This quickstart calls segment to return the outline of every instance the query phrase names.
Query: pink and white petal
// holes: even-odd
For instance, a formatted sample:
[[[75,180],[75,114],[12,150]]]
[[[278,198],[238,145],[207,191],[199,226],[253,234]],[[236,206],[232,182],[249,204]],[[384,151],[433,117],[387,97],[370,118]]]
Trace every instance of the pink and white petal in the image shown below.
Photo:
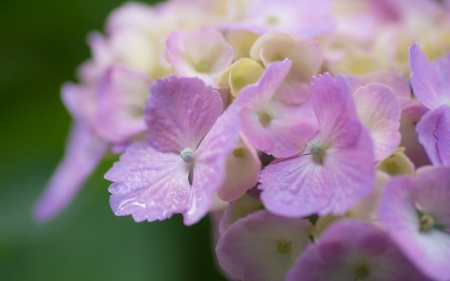
[[[354,271],[356,266],[362,263],[369,269],[368,276],[363,278],[369,280],[404,281],[408,280],[421,281],[429,280],[424,276],[406,259],[385,234],[373,227],[362,222],[347,220],[340,220],[328,227],[322,235],[320,240],[317,244],[311,245],[303,252],[296,264],[288,274],[287,281],[317,281],[340,280],[353,280],[358,279]]]
[[[425,149],[429,158],[434,165],[446,165],[450,164],[450,144],[449,140],[450,128],[450,106],[443,105],[425,114],[417,124],[416,129],[419,139],[419,141]]]
[[[448,261],[450,258],[450,235],[440,230],[434,229],[425,232],[421,232],[415,204],[414,200],[416,196],[411,178],[404,176],[393,178],[388,182],[380,200],[378,211],[379,219],[382,226],[388,234],[415,266],[432,279],[441,280],[448,280],[450,277],[450,271],[448,268]],[[420,186],[426,188],[429,186]]]
[[[222,200],[230,202],[238,199],[249,189],[256,185],[258,181],[259,175],[261,168],[261,162],[254,147],[249,144],[243,137],[241,142],[234,148],[240,150],[236,153],[234,151],[228,155],[226,166],[226,174],[225,181],[218,191],[218,195]]]
[[[362,198],[355,206],[355,207],[350,210],[349,216],[355,218],[360,219],[367,222],[376,224],[378,220],[377,211],[378,202],[387,182],[392,178],[386,173],[377,169],[375,172],[376,178],[376,182],[374,190],[368,195]]]
[[[77,121],[81,123],[90,124],[97,105],[95,99],[95,87],[93,87],[77,84],[70,83],[66,83],[62,86],[61,93],[61,97],[64,104],[69,112]]]
[[[105,28],[106,32],[110,35],[114,34],[118,30],[128,28],[134,29],[139,28],[145,28],[150,29],[155,28],[155,24],[159,19],[158,14],[155,8],[149,5],[143,3],[133,2],[127,2],[120,7],[112,11],[108,17]]]
[[[152,85],[151,89],[152,95],[148,98],[148,103],[144,110],[146,123],[148,127],[147,136],[149,143],[156,149],[165,152],[181,151],[185,148],[190,148],[194,151],[202,139],[208,132],[221,114],[222,108],[222,101],[218,92],[213,90],[210,86],[206,86],[204,82],[200,79],[195,77],[191,78],[171,76],[170,77],[158,80]]]
[[[179,31],[175,31],[169,34],[166,43],[168,56],[171,63],[181,76],[197,76],[204,80],[208,85],[216,85],[215,80],[223,73],[233,60],[234,55],[233,48],[225,40],[221,33],[212,27],[201,27],[186,33]]]
[[[311,243],[308,236],[312,226],[307,220],[279,217],[264,211],[259,211],[240,220],[228,227],[219,240],[216,251],[219,262],[222,268],[226,271],[234,278],[251,281],[255,280],[262,281],[283,280],[288,270],[294,263],[296,258],[305,247]],[[287,253],[282,254],[277,249],[280,242],[289,244]]]
[[[65,154],[63,159],[59,164],[57,169],[48,183],[44,192],[35,203],[33,213],[35,220],[39,222],[44,222],[49,220],[62,211],[71,201],[101,160],[108,147],[107,143],[92,132],[87,125],[80,123],[75,123],[72,128],[69,141],[67,145]]]
[[[411,92],[409,84],[407,80],[399,72],[392,70],[378,70],[361,76],[351,75],[343,75],[344,79],[348,82],[352,90],[350,91],[353,93],[359,88],[367,85],[371,83],[376,83],[383,84],[390,87],[393,91],[397,98],[402,98],[411,99]]]
[[[249,107],[256,110],[265,109],[264,106],[271,100],[275,93],[282,83],[286,77],[293,63],[287,59],[282,62],[275,62],[270,64],[259,79],[257,83],[243,88],[235,102],[242,107]]]
[[[227,228],[235,222],[240,219],[245,217],[250,214],[260,209],[263,209],[263,205],[261,201],[252,197],[252,196],[246,193],[240,198],[236,200],[229,203],[227,207],[223,213],[223,217],[221,219],[219,223],[219,229],[221,236]]]
[[[411,83],[414,91],[414,95],[427,107],[432,110],[442,105],[450,103],[450,94],[448,94],[448,88],[441,88],[441,84],[450,83],[442,80],[448,80],[447,78],[443,78],[443,75],[448,75],[450,69],[440,69],[440,66],[445,66],[446,64],[442,62],[438,64],[434,65],[430,62],[428,60],[425,54],[420,49],[418,43],[416,43],[409,48],[409,53],[411,69]]]
[[[202,141],[196,151],[192,185],[193,193],[191,199],[190,209],[183,213],[185,225],[191,225],[199,221],[208,211],[210,207],[212,199],[224,182],[226,174],[226,159],[233,149],[239,137],[239,119],[237,113],[238,108],[235,106],[230,106],[217,120],[217,121]]]
[[[176,213],[182,213],[189,208],[189,200],[192,193],[192,189],[188,182],[189,166],[182,160],[178,154],[160,152],[154,149],[145,142],[139,142],[131,145],[121,157],[105,175],[106,179],[114,182],[108,190],[112,194],[110,198],[110,204],[113,211],[117,216],[131,215],[135,221],[140,222],[146,220],[150,221],[163,220],[170,217]]]
[[[425,113],[429,111],[426,107],[419,105],[420,106],[414,105],[415,106],[408,107],[402,110],[402,115],[400,121],[400,126],[399,130],[402,136],[401,139],[400,146],[405,147],[405,153],[408,158],[413,162],[416,167],[420,167],[422,166],[431,164],[431,163],[424,148],[421,144],[418,139],[418,134],[416,131],[416,125],[420,120]]]
[[[222,34],[216,29],[212,27],[201,27],[191,31],[186,38],[185,43],[185,55],[195,64],[201,63],[203,61],[211,62],[211,73],[220,74],[230,65],[233,60],[234,54],[232,46],[228,44]]]
[[[379,121],[384,119],[392,121],[394,124],[399,122],[401,113],[399,103],[393,91],[389,87],[382,84],[375,83],[371,83],[366,86],[358,88],[354,93],[353,97],[358,114],[362,123],[370,130]]]
[[[144,114],[143,110],[147,97],[150,93],[150,89],[151,79],[145,75],[121,65],[115,65],[107,70],[100,79],[97,94],[97,108],[94,118],[94,125],[96,132],[105,139],[114,143],[121,143],[142,132],[146,129],[146,125],[144,121]]]
[[[292,61],[292,67],[288,75],[274,97],[288,103],[300,104],[309,99],[309,85],[311,81],[311,77],[318,74],[323,61],[322,53],[318,44],[315,40],[308,37],[285,33],[277,32],[270,32],[258,38],[252,47],[250,55],[253,59],[262,61],[266,66],[275,61],[286,58]]]
[[[336,24],[330,15],[331,13],[331,1],[322,1],[320,2],[308,0],[297,1],[289,0],[274,1],[264,0],[253,2],[247,10],[247,16],[245,21],[222,26],[225,28],[245,29],[259,34],[263,34],[272,31],[279,31],[297,34],[307,36],[316,36],[330,32],[334,29]]]
[[[370,129],[370,133],[374,147],[374,152],[375,160],[378,161],[383,159],[391,154],[396,150],[400,143],[401,139],[401,135],[399,131],[399,124],[394,122],[390,120],[383,119],[376,122]]]
[[[334,195],[332,179],[323,166],[314,163],[311,155],[301,155],[283,159],[276,160],[270,164],[261,172],[259,189],[264,190],[261,194],[261,198],[267,210],[275,214],[288,217],[302,217],[317,213],[327,207],[332,200]]]
[[[450,208],[448,208],[448,202],[450,202],[450,167],[442,166],[436,167],[429,166],[419,169],[416,173],[416,175],[413,180],[412,190],[414,193],[416,202],[421,208],[424,213],[433,215],[437,223],[450,228]]]

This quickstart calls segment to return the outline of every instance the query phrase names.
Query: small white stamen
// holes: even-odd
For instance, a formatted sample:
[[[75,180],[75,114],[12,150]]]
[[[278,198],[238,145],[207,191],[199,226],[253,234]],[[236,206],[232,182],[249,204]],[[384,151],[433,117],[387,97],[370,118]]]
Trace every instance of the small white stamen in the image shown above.
[[[189,148],[186,148],[181,151],[180,156],[183,160],[185,163],[189,163],[193,162],[195,158],[195,154],[193,150]]]

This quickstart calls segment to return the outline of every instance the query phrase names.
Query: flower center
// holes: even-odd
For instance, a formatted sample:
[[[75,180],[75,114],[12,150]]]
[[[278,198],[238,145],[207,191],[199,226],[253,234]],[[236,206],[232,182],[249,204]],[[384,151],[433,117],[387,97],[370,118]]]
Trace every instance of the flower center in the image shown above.
[[[430,215],[422,213],[419,213],[419,227],[420,231],[424,231],[425,232],[430,230],[434,227],[435,223],[435,219]]]
[[[183,160],[185,163],[189,163],[193,162],[195,158],[195,154],[193,150],[189,148],[186,148],[181,151],[180,156]]]
[[[209,72],[211,67],[210,63],[206,61],[202,61],[195,66],[197,67],[195,67],[198,72],[203,72],[201,73]]]
[[[421,232],[425,232],[429,231],[434,228],[435,229],[443,231],[446,230],[447,227],[444,225],[438,224],[433,216],[426,214],[419,210],[417,210],[417,212],[419,219],[419,229]]]
[[[278,18],[276,16],[272,15],[271,15],[267,17],[266,23],[270,25],[277,25],[279,22]]]
[[[262,111],[259,115],[259,120],[262,125],[262,126],[266,127],[274,118],[273,112],[270,110],[269,109]]]
[[[355,277],[355,280],[363,279],[368,277],[370,274],[370,269],[366,262],[362,262],[355,264],[353,267],[353,273]]]
[[[398,164],[395,162],[394,161],[387,163],[386,168],[386,169],[388,173],[388,174],[392,175],[396,175],[400,174],[400,168]]]
[[[246,149],[242,147],[238,148],[237,148],[233,150],[233,153],[234,157],[239,158],[243,158],[246,154]]]
[[[272,62],[277,61],[284,61],[285,58],[286,57],[280,54],[275,54],[272,58]]]
[[[277,248],[277,252],[284,255],[290,253],[291,249],[291,243],[283,240],[282,241],[278,241]]]
[[[310,147],[310,151],[313,157],[312,158],[314,162],[318,164],[323,165],[323,161],[325,157],[326,153],[326,149],[325,148],[321,143],[317,142],[315,143],[313,143]]]

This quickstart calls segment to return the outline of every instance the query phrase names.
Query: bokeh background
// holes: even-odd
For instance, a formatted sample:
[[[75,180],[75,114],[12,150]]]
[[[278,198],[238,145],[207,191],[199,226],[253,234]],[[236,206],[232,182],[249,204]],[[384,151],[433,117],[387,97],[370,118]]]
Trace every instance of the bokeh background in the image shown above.
[[[60,99],[60,87],[64,81],[75,81],[75,68],[91,55],[85,41],[86,36],[90,30],[101,30],[108,13],[122,4],[122,0],[19,0],[1,0],[0,11],[0,280],[46,280],[209,280],[225,280],[215,268],[211,243],[210,221],[206,218],[196,225],[189,227],[184,226],[180,215],[166,221],[150,223],[134,223],[131,217],[116,217],[110,210],[109,203],[108,182],[102,177],[117,157],[111,155],[105,159],[70,206],[59,216],[47,224],[39,225],[32,221],[31,208],[34,201],[41,192],[63,154],[65,142],[71,121]]]

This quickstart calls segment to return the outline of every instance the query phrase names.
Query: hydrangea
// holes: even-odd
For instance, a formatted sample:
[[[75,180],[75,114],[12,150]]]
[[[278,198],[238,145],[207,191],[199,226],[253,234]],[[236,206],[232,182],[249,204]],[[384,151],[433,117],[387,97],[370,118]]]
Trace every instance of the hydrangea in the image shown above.
[[[115,215],[131,215],[136,222],[162,220],[181,213],[187,226],[193,224],[212,212],[218,263],[228,278],[248,280],[449,280],[450,248],[449,220],[450,108],[450,24],[449,1],[415,0],[323,0],[170,0],[153,6],[129,2],[112,12],[105,25],[105,34],[93,31],[87,38],[93,55],[78,68],[78,83],[66,82],[61,91],[62,99],[74,121],[64,157],[34,208],[34,219],[42,222],[51,219],[66,207],[109,149],[121,156],[104,177],[110,181],[110,205]]]

